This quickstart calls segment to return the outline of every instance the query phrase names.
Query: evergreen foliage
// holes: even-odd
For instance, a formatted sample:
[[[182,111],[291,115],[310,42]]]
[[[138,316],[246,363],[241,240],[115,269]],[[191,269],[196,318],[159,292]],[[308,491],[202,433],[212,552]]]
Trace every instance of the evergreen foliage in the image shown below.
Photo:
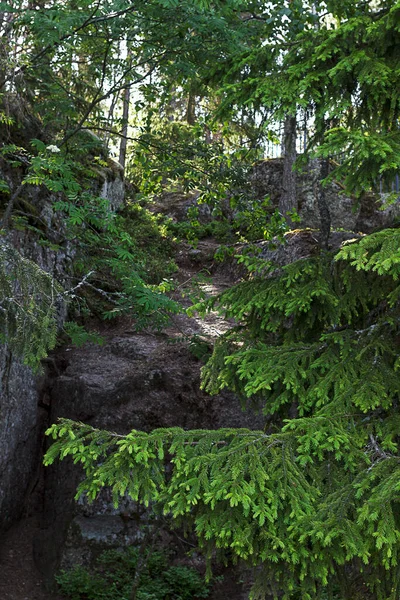
[[[211,553],[212,543],[259,567],[259,580],[254,589],[255,597],[284,590],[284,598],[324,598],[324,589],[333,593],[339,587],[341,598],[369,597],[395,600],[399,593],[398,566],[399,538],[398,507],[398,401],[400,381],[398,374],[398,302],[397,263],[385,268],[384,275],[375,274],[387,264],[386,245],[395,244],[398,230],[387,230],[348,244],[335,258],[324,255],[290,264],[279,273],[241,283],[211,302],[237,319],[239,325],[222,337],[204,371],[204,386],[214,393],[227,386],[245,397],[254,397],[271,419],[271,431],[222,430],[208,431],[156,430],[149,434],[133,431],[125,438],[66,421],[52,427],[49,432],[56,440],[47,455],[47,462],[70,455],[85,468],[86,478],[77,491],[94,498],[104,485],[112,487],[116,503],[124,493],[147,504],[153,501],[166,513],[193,526],[203,547]],[[346,258],[362,256],[364,270],[354,268]],[[167,468],[166,455],[172,466]]]
[[[390,178],[400,166],[399,43],[400,4],[397,0],[323,2],[236,0],[224,2],[162,0],[130,3],[123,0],[66,2],[45,8],[19,0],[0,3],[4,49],[0,57],[0,85],[5,98],[0,120],[7,134],[2,139],[1,157],[26,168],[20,186],[39,186],[60,195],[54,207],[66,216],[71,234],[78,238],[83,276],[71,292],[81,289],[92,267],[102,275],[90,284],[108,303],[108,314],[132,313],[140,325],[165,323],[166,314],[179,308],[164,294],[170,283],[146,280],[146,264],[124,218],[112,216],[105,202],[90,192],[91,168],[79,166],[90,145],[84,131],[89,128],[117,139],[122,121],[105,116],[107,102],[118,103],[121,91],[136,85],[146,115],[139,117],[131,170],[140,177],[141,193],[151,195],[165,188],[198,189],[219,211],[227,188],[239,185],[249,170],[244,158],[254,159],[274,120],[303,111],[312,115],[313,132],[308,155],[344,154],[332,176],[340,179],[346,189],[357,194],[372,187],[379,176]],[[224,559],[243,560],[255,567],[254,599],[269,593],[283,600],[367,599],[397,600],[400,594],[399,450],[399,230],[386,229],[347,243],[335,256],[325,251],[286,266],[265,265],[245,281],[196,309],[214,308],[237,322],[218,342],[203,372],[203,388],[213,394],[227,387],[255,403],[269,419],[265,432],[236,429],[186,431],[175,428],[119,435],[64,420],[48,429],[54,441],[46,456],[46,465],[69,456],[84,468],[85,478],[76,492],[94,499],[104,486],[112,488],[115,503],[125,494],[166,514],[195,531],[209,558],[216,547]],[[3,244],[0,248],[0,321],[3,337],[34,366],[55,341],[57,287],[51,278]],[[17,125],[8,108],[13,97],[30,109],[43,128],[43,140],[34,141],[34,152],[7,142]],[[15,215],[16,191],[2,178],[0,192],[8,201],[1,226],[7,228]],[[173,123],[176,100],[187,100],[187,125]],[[222,137],[226,147],[203,138],[210,131]],[[193,125],[193,99],[204,98]],[[279,229],[281,220],[275,215],[271,224]]]
[[[319,156],[339,155],[341,164],[330,175],[346,184],[346,189],[355,193],[374,185],[381,175],[389,180],[396,174],[400,160],[398,123],[400,110],[398,72],[399,47],[397,41],[399,26],[400,3],[392,0],[375,2],[353,1],[302,2],[295,0],[289,4],[284,2],[268,3],[248,2],[246,24],[248,29],[247,44],[240,44],[229,62],[218,65],[216,75],[222,84],[220,113],[226,116],[242,104],[255,108],[265,114],[264,127],[287,114],[308,114],[312,122],[308,151]],[[262,44],[253,42],[256,38],[264,40]]]
[[[50,275],[46,273],[35,263],[23,257],[5,240],[0,238],[0,341],[7,344],[8,348],[22,357],[25,364],[36,369],[49,350],[55,346],[57,334],[57,310],[62,308],[61,288]]]

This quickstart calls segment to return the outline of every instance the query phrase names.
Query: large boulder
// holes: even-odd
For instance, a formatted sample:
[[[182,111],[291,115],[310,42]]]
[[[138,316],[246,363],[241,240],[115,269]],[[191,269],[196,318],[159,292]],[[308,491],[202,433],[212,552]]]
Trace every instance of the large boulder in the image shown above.
[[[0,532],[8,527],[19,518],[26,508],[30,491],[36,485],[41,458],[41,449],[43,430],[47,416],[46,409],[41,406],[41,390],[44,380],[42,376],[37,376],[14,355],[7,346],[0,344]],[[67,234],[65,221],[62,215],[54,210],[54,202],[60,198],[39,186],[26,186],[19,200],[31,216],[36,227],[22,225],[17,228],[9,230],[2,240],[22,256],[33,262],[44,271],[50,274],[60,283],[67,288],[71,286],[70,280],[75,252],[74,244]],[[112,208],[116,210],[121,207],[124,201],[124,187],[121,167],[110,160],[107,167],[102,169],[96,182],[96,192],[108,199]],[[11,169],[5,160],[0,158],[0,177],[7,181],[11,189],[15,189],[23,175],[23,168]],[[66,304],[61,301],[58,305],[57,323],[61,328],[68,314]],[[0,198],[0,214],[7,204],[9,195]],[[41,231],[46,232],[46,239],[37,233]]]
[[[369,233],[379,228],[389,226],[400,217],[400,203],[396,202],[385,208],[386,197],[376,193],[365,193],[358,199],[347,196],[338,182],[332,182],[325,187],[325,195],[331,218],[332,229],[343,229],[356,232]],[[297,191],[298,211],[302,228],[318,229],[320,225],[320,219],[318,203],[319,182],[321,178],[321,162],[317,160],[312,160],[297,173]],[[273,205],[277,207],[283,191],[283,159],[277,158],[260,161],[254,166],[251,176],[252,187],[257,198],[263,198],[269,196]]]
[[[41,431],[43,424],[43,414],[38,407],[39,397],[37,387],[38,382],[31,370],[14,357],[7,347],[0,345],[0,500],[0,530],[6,529],[22,515],[27,497],[37,478],[41,443]]]
[[[191,211],[195,210],[196,219],[202,224],[208,224],[213,220],[212,209],[208,204],[199,201],[200,192],[194,191],[186,193],[181,191],[167,191],[158,197],[152,207],[152,211],[163,215],[169,218],[176,223],[190,220]]]
[[[124,170],[118,162],[110,158],[107,158],[107,166],[97,169],[98,177],[96,182],[96,186],[99,185],[99,196],[108,200],[112,211],[116,212],[122,209],[125,205],[125,193]]]
[[[45,425],[46,412],[40,405],[40,390],[43,379],[41,375],[37,375],[14,354],[10,340],[6,338],[6,343],[0,346],[0,531],[7,528],[20,517],[26,508],[30,492],[36,485],[39,472],[43,429]],[[70,256],[42,246],[25,232],[14,231],[2,240],[1,266],[6,274],[9,270],[11,275],[22,272],[28,277],[34,276],[25,266],[32,263],[24,261],[25,267],[17,271],[12,264],[14,260],[21,261],[21,253],[26,257],[34,258],[33,262],[43,270],[49,273],[66,275],[70,260]],[[60,297],[54,307],[57,323],[60,327],[66,318],[66,306]],[[7,317],[1,319],[3,325],[2,334],[7,328]],[[36,281],[32,280],[31,290],[35,290]],[[17,292],[19,284],[17,279],[14,283]],[[37,302],[40,295],[40,290],[37,290]],[[15,248],[20,248],[22,252],[18,252]],[[24,327],[29,327],[25,322]]]

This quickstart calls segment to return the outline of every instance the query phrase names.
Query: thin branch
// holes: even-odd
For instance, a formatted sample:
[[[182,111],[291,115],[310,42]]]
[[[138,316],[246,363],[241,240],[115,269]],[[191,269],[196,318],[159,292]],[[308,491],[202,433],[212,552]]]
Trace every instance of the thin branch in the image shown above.
[[[80,31],[92,24],[94,16],[99,9],[102,0],[98,0],[93,11],[87,19],[69,33],[64,35],[58,40],[46,46],[39,52],[33,56],[29,64],[25,64],[12,74],[13,79],[14,78],[19,75],[26,71],[31,64],[37,61],[45,55],[51,50],[56,48],[63,43],[63,42],[77,34]],[[6,77],[0,84],[0,89],[11,79]],[[127,12],[132,10],[133,6],[126,10]]]
[[[9,227],[9,222],[15,201],[19,196],[24,186],[25,185],[21,183],[12,195],[9,201],[5,211],[2,219],[0,222],[0,228],[3,228],[8,229]]]
[[[85,113],[73,131],[66,135],[60,144],[61,147],[80,131],[81,131],[85,122],[88,118],[95,107],[101,102],[106,99],[111,95],[118,92],[123,89],[137,84],[141,82],[154,72],[158,65],[157,63],[142,76],[128,84],[124,80],[129,73],[133,71],[133,67],[131,67],[124,72],[119,79],[116,85],[114,86],[104,94],[100,95],[99,94],[101,90],[100,88],[86,110]],[[139,63],[139,65],[135,65],[135,68],[140,65],[145,63]],[[160,56],[165,55],[164,51]]]
[[[86,274],[78,284],[72,288],[68,289],[70,290],[65,290],[62,295],[68,296],[70,295],[81,287],[86,284],[88,279],[94,274],[95,274],[95,271],[90,271],[90,272]]]

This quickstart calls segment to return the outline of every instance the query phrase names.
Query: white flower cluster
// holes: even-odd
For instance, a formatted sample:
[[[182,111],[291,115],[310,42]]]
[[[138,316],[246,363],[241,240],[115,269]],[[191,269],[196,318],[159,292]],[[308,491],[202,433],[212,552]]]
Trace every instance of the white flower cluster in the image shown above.
[[[46,147],[46,150],[51,152],[54,153],[59,153],[61,150],[55,145],[50,145]]]

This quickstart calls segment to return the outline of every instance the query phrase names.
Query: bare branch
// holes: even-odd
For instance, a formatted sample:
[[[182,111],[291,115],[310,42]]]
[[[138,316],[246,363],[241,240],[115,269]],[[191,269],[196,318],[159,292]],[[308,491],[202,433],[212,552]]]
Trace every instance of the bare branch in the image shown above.
[[[106,99],[113,94],[118,92],[127,87],[130,87],[141,82],[151,75],[157,67],[159,63],[156,63],[143,75],[129,83],[126,83],[126,78],[134,69],[132,66],[124,72],[118,80],[116,84],[105,93],[101,95],[98,93],[102,90],[99,89],[87,108],[83,116],[76,127],[71,132],[64,136],[60,146],[64,145],[75,135],[82,129],[85,122],[88,118],[93,110],[98,104]],[[147,64],[148,60],[135,66],[135,69],[143,64]],[[165,51],[159,54],[159,56],[165,55]]]
[[[15,201],[19,196],[24,186],[22,183],[21,183],[12,195],[9,201],[5,211],[2,219],[0,222],[0,228],[3,228],[8,229],[9,225],[9,222]]]

